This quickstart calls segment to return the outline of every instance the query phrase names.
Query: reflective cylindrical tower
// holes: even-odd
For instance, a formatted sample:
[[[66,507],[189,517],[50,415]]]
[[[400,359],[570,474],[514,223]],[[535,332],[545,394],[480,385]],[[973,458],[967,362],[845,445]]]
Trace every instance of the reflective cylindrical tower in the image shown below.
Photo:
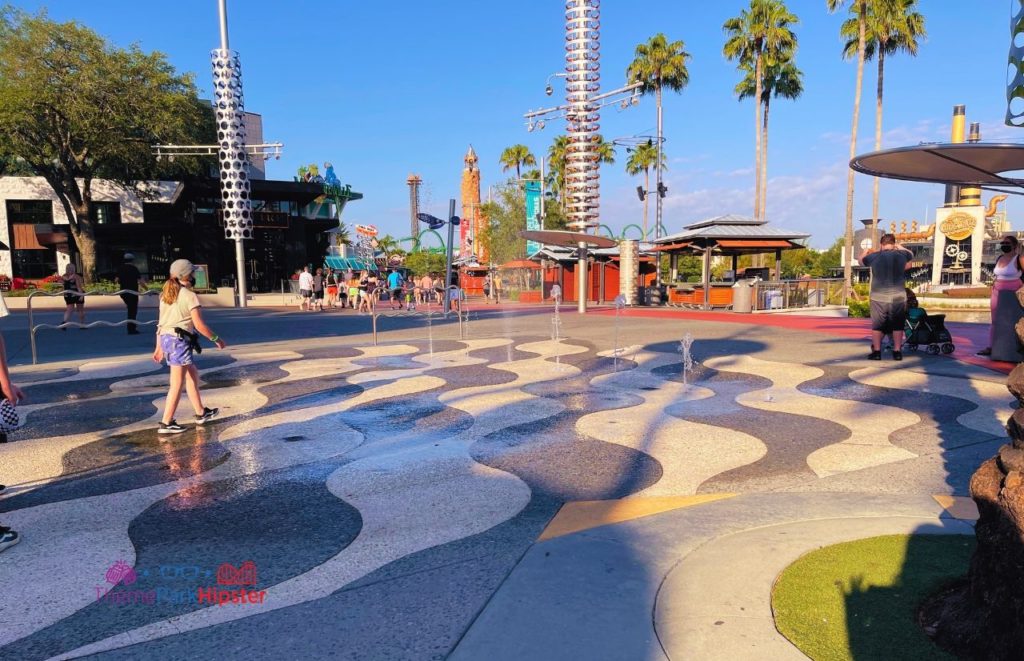
[[[599,201],[599,115],[597,105],[591,100],[600,90],[600,0],[566,0],[566,68],[567,132],[569,140],[565,156],[566,206],[570,228],[583,231],[597,226]]]

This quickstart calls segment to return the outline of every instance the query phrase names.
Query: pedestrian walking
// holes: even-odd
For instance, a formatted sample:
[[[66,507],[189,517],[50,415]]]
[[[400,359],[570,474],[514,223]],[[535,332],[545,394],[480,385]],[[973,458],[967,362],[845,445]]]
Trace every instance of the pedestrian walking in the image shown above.
[[[313,308],[323,312],[323,305],[325,289],[325,281],[322,268],[317,268],[314,276],[313,277],[313,293],[312,302]]]
[[[434,295],[433,290],[433,282],[429,272],[423,275],[419,282],[418,289],[419,302],[428,306],[428,307]]]
[[[339,291],[337,277],[334,271],[328,267],[324,275],[326,294],[326,307],[331,308],[335,307],[338,299]]]
[[[74,264],[68,263],[61,281],[64,292],[78,292],[76,293],[65,293],[64,296],[66,307],[63,319],[63,323],[68,323],[70,321],[73,311],[77,311],[79,323],[84,325],[85,321],[84,305],[85,301],[84,296],[84,281],[81,275],[77,273]],[[84,327],[80,330],[85,330]]]
[[[869,301],[872,323],[872,350],[868,357],[869,360],[881,360],[881,343],[884,336],[891,333],[893,337],[893,359],[901,362],[907,306],[906,287],[906,268],[913,256],[912,252],[896,242],[894,234],[887,233],[881,236],[878,250],[873,248],[860,256],[860,262],[871,269],[871,280]]]
[[[208,338],[220,349],[225,348],[226,342],[210,329],[204,321],[198,296],[192,291],[194,266],[188,259],[179,259],[171,264],[168,278],[161,292],[156,343],[153,359],[157,363],[165,360],[170,369],[170,382],[164,412],[158,428],[158,434],[176,434],[184,432],[186,428],[176,422],[175,415],[183,386],[195,413],[194,421],[198,425],[203,425],[219,413],[219,409],[204,407],[199,388],[199,373],[193,359],[193,354],[199,347],[199,334]]]
[[[311,310],[313,291],[313,276],[309,271],[309,267],[305,266],[299,276],[299,287],[301,300],[299,306],[299,310]]]
[[[121,293],[120,296],[126,307],[127,321],[127,334],[131,335],[140,334],[136,323],[139,304],[139,295],[140,287],[145,288],[147,283],[134,263],[134,255],[128,251],[123,257],[123,263],[118,269],[115,280],[121,290],[128,290]]]
[[[395,310],[395,304],[397,301],[398,309],[403,309],[403,303],[402,299],[404,280],[403,276],[397,269],[393,269],[387,276],[387,287],[389,291],[391,307],[392,310]]]
[[[0,396],[16,406],[26,398],[23,391],[11,381],[7,362],[6,351],[2,335],[0,335]],[[19,533],[10,528],[0,524],[0,552],[16,544],[20,541]],[[0,433],[0,442],[7,442],[6,434]],[[4,486],[0,484],[0,493],[4,490]],[[1,308],[6,312],[6,305]]]

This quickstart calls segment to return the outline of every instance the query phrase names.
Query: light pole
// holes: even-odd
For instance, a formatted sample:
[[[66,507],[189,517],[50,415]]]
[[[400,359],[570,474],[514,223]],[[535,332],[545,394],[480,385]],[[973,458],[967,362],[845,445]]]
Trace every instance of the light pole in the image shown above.
[[[226,238],[234,240],[237,271],[238,306],[243,308],[247,307],[247,292],[244,256],[244,240],[252,237],[251,187],[249,177],[245,140],[244,114],[240,62],[237,52],[229,50],[226,0],[218,0],[220,39],[220,48],[211,51],[214,82],[215,106],[218,127],[221,199]]]

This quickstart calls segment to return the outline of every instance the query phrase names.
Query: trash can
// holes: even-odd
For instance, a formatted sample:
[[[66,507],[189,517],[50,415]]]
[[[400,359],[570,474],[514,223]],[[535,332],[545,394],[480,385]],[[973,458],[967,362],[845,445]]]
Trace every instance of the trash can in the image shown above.
[[[738,313],[751,313],[752,309],[752,295],[753,289],[752,282],[748,280],[739,280],[732,287],[732,311]]]
[[[645,306],[649,305],[648,295],[648,288],[643,286],[638,287],[636,304],[638,305]]]
[[[657,286],[652,286],[648,288],[648,294],[647,299],[650,306],[658,306],[662,305],[662,301],[663,299],[661,289]]]

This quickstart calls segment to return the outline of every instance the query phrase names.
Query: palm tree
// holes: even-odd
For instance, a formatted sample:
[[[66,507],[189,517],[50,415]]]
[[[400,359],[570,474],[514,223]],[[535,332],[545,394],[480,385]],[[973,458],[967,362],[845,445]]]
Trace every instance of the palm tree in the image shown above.
[[[866,19],[869,5],[877,0],[849,0],[852,4],[851,10],[857,19],[857,67],[849,158],[852,161],[856,154],[856,149],[866,44]],[[844,281],[846,287],[850,287],[852,279],[853,239],[854,170],[848,167],[847,198],[845,224],[844,249]],[[847,0],[825,0],[828,11],[833,14],[847,4]]]
[[[755,87],[753,97],[755,101],[755,175],[754,216],[757,220],[763,217],[763,210],[760,205],[763,149],[762,144],[762,106],[765,65],[776,59],[782,59],[781,54],[794,51],[796,47],[796,38],[792,28],[798,21],[781,0],[750,0],[750,9],[741,11],[739,16],[727,20],[722,26],[728,37],[722,51],[728,60],[737,60],[741,71],[747,68],[752,69]]]
[[[692,56],[684,50],[685,46],[683,41],[668,42],[664,34],[658,33],[646,42],[637,46],[635,50],[635,57],[628,67],[626,73],[628,82],[641,82],[640,92],[644,95],[653,93],[656,99],[657,113],[657,160],[661,159],[663,137],[662,106],[662,93],[663,87],[675,92],[681,92],[690,80],[686,61]],[[661,169],[656,169],[657,194],[655,234],[658,235],[661,224]]]
[[[875,151],[881,149],[885,57],[902,51],[915,57],[919,47],[919,39],[926,38],[925,21],[923,15],[917,12],[917,0],[875,0],[868,8],[866,24],[865,60],[870,60],[877,54],[878,70],[876,100]],[[843,54],[848,60],[858,53],[859,19],[851,16],[841,27],[841,34],[847,38]],[[878,237],[879,177],[874,177],[872,207],[873,229],[873,245],[877,245]]]
[[[562,194],[565,188],[565,162],[569,139],[567,135],[562,134],[555,137],[548,151],[548,185],[559,203],[559,209],[564,211],[563,198]]]
[[[644,177],[643,221],[642,228],[644,241],[648,237],[648,204],[650,188],[649,183],[649,171],[658,162],[658,151],[651,140],[632,149],[631,154],[626,164],[627,173],[634,176],[643,173]],[[661,168],[665,170],[665,155],[661,153]]]
[[[536,159],[527,146],[520,144],[516,144],[505,149],[501,154],[499,160],[503,172],[515,169],[517,180],[521,179],[521,166],[536,166]]]
[[[391,256],[401,251],[400,245],[397,239],[388,234],[376,240],[375,248],[385,254],[385,265],[390,267]]]
[[[605,141],[601,135],[597,134],[595,137],[598,144],[597,150],[599,162],[602,164],[614,164],[616,154],[614,144],[608,141]]]
[[[763,71],[761,104],[763,108],[761,129],[760,188],[755,206],[760,209],[763,218],[766,213],[769,111],[772,97],[793,100],[799,97],[803,91],[802,79],[803,74],[793,63],[791,54],[785,54],[785,59],[770,62]],[[747,76],[734,88],[739,100],[753,97],[756,89],[753,70],[746,66]]]

